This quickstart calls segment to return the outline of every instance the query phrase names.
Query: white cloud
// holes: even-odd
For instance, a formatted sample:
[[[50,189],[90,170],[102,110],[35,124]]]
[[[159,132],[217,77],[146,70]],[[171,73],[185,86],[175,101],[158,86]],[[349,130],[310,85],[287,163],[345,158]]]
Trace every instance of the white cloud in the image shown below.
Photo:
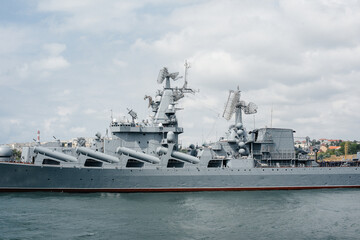
[[[67,96],[71,94],[72,90],[69,89],[65,89],[63,92],[63,96]]]
[[[70,132],[77,134],[81,134],[86,133],[86,128],[84,127],[72,127],[74,128],[70,128]]]
[[[53,130],[54,124],[57,120],[58,119],[53,117],[51,118],[44,119],[44,126],[43,126],[45,130],[45,132],[50,132],[50,133],[54,132],[54,128]]]
[[[93,109],[89,108],[89,109],[84,110],[84,114],[90,115],[98,113],[97,112],[97,111]]]
[[[9,122],[14,125],[20,125],[21,124],[21,120],[19,119],[10,119]]]
[[[29,71],[29,65],[26,63],[25,62],[22,66],[18,67],[18,69],[17,70],[20,78],[24,78],[28,77]]]
[[[128,64],[124,61],[117,59],[113,59],[113,63],[117,66],[123,68],[128,66]]]
[[[68,107],[61,106],[57,107],[57,113],[58,115],[63,117],[68,116],[74,113],[76,109],[76,107]]]
[[[223,51],[218,51],[214,52],[206,52],[198,53],[189,60],[193,63],[193,70],[195,75],[201,78],[203,82],[210,78],[215,79],[222,82],[227,81],[230,79],[235,78],[241,76],[243,69],[244,64],[240,61],[234,58],[230,53]]]
[[[23,79],[35,78],[36,79],[48,79],[52,72],[56,71],[63,70],[69,67],[70,65],[69,61],[60,55],[66,50],[66,45],[57,43],[51,43],[49,44],[44,44],[42,47],[45,52],[46,56],[41,51],[41,56],[33,58],[38,58],[37,60],[33,60],[29,62],[21,63],[21,65],[15,67],[14,73],[16,73],[16,77]]]
[[[204,123],[208,123],[212,124],[215,123],[216,120],[213,118],[208,117],[204,116],[202,119],[202,120]]]
[[[58,57],[51,57],[37,61],[34,62],[33,65],[37,70],[47,70],[54,71],[62,69],[67,67],[70,65],[69,63],[64,57],[60,56]]]
[[[179,2],[147,1],[58,1],[38,1],[37,10],[26,8],[37,20],[25,22],[9,19],[10,24],[0,20],[0,65],[1,96],[14,105],[15,112],[8,109],[0,109],[6,119],[20,119],[24,124],[28,124],[25,117],[34,116],[30,109],[42,109],[40,117],[35,116],[31,128],[40,128],[36,123],[46,119],[45,129],[62,132],[66,137],[72,137],[69,129],[79,126],[91,132],[96,132],[107,126],[111,109],[116,117],[126,114],[126,107],[131,107],[142,117],[147,118],[147,103],[142,100],[142,95],[153,93],[159,86],[155,83],[158,71],[162,66],[168,66],[170,71],[182,71],[184,59],[188,59],[192,66],[188,74],[189,86],[202,91],[182,99],[178,107],[184,107],[185,111],[179,111],[179,121],[185,128],[184,141],[202,141],[203,136],[215,136],[226,130],[229,123],[217,117],[222,113],[228,90],[240,86],[243,100],[256,102],[260,106],[256,119],[256,127],[270,126],[270,108],[274,108],[273,125],[277,127],[288,127],[296,129],[298,135],[315,137],[358,138],[360,134],[356,129],[360,118],[358,108],[360,86],[358,82],[360,75],[360,7],[359,1],[294,1],[290,0],[268,1],[185,1]],[[253,116],[243,116],[250,129],[253,125]],[[175,85],[182,86],[181,79]],[[5,120],[1,123],[10,124]]]
[[[49,1],[39,1],[38,10],[44,12],[56,12],[64,14],[60,20],[55,19],[49,22],[51,29],[56,32],[65,32],[78,30],[97,34],[106,31],[125,31],[131,29],[137,20],[132,11],[143,5],[141,2],[131,1],[107,1],[106,3],[97,0],[93,1],[86,1],[76,2],[69,0],[59,1],[51,0]]]
[[[46,44],[42,47],[47,51],[48,51],[50,55],[57,56],[61,54],[62,52],[66,50],[66,45],[57,43],[49,43],[51,44]]]
[[[0,53],[3,54],[10,54],[16,52],[22,48],[24,44],[25,44],[31,41],[31,40],[26,37],[28,37],[30,33],[29,32],[26,28],[22,27],[10,27],[3,24],[0,24]]]

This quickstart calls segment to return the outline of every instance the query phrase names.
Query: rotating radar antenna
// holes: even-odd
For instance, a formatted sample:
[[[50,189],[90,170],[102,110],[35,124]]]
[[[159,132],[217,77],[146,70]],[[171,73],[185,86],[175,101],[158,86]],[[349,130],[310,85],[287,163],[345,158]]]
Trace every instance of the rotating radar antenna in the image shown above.
[[[238,90],[235,91],[230,89],[227,101],[224,109],[223,116],[226,120],[230,120],[234,114],[237,108],[240,110],[241,109],[243,110],[245,114],[253,114],[257,113],[257,108],[258,108],[256,104],[252,102],[246,103],[246,102],[242,100],[240,102],[240,91]]]
[[[235,112],[235,109],[238,104],[239,104],[240,100],[240,91],[238,91],[230,90],[229,93],[228,99],[224,109],[223,116],[225,119],[229,121]]]
[[[131,109],[128,109],[127,107],[128,113],[132,118],[132,122],[135,123],[135,119],[139,118],[137,117],[137,113],[135,112]]]
[[[157,81],[159,84],[164,83],[162,82],[166,79],[170,79],[170,78],[175,81],[183,77],[179,77],[179,72],[169,73],[167,67],[165,67],[161,69],[159,73]]]
[[[251,102],[250,102],[245,106],[243,107],[244,113],[247,114],[253,114],[257,113],[257,109],[258,107],[255,103]]]

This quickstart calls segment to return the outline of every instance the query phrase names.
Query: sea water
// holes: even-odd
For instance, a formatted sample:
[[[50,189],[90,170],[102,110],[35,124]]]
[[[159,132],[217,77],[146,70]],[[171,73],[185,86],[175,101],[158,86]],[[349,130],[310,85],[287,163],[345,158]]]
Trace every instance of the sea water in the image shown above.
[[[81,194],[57,193],[0,193],[0,239],[360,239],[360,189],[337,189],[332,190],[263,191],[223,192],[150,193],[103,193]]]

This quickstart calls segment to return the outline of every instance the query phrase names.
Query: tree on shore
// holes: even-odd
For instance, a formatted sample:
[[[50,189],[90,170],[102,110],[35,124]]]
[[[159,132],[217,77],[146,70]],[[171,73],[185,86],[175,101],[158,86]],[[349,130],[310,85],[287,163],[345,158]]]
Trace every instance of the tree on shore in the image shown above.
[[[13,155],[15,160],[20,160],[21,158],[22,151],[21,150],[13,149]]]

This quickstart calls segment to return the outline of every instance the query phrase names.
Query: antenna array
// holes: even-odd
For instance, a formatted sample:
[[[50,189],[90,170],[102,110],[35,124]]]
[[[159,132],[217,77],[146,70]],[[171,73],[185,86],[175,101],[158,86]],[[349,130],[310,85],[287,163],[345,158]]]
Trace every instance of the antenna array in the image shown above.
[[[224,109],[223,116],[226,120],[230,120],[234,114],[237,107],[241,108],[244,112],[246,114],[253,114],[257,113],[257,109],[258,107],[255,103],[251,102],[247,103],[246,102],[242,100],[240,102],[240,91],[238,90],[235,91],[230,89],[228,99]]]
[[[240,91],[236,91],[230,90],[229,93],[228,99],[224,109],[223,116],[226,120],[230,120],[233,115],[235,111],[235,109],[239,102],[240,98]]]
[[[178,77],[179,73],[180,72],[169,73],[167,68],[165,67],[161,69],[158,76],[157,81],[160,85],[166,78],[170,78],[175,81],[179,79],[180,78],[182,77]]]

